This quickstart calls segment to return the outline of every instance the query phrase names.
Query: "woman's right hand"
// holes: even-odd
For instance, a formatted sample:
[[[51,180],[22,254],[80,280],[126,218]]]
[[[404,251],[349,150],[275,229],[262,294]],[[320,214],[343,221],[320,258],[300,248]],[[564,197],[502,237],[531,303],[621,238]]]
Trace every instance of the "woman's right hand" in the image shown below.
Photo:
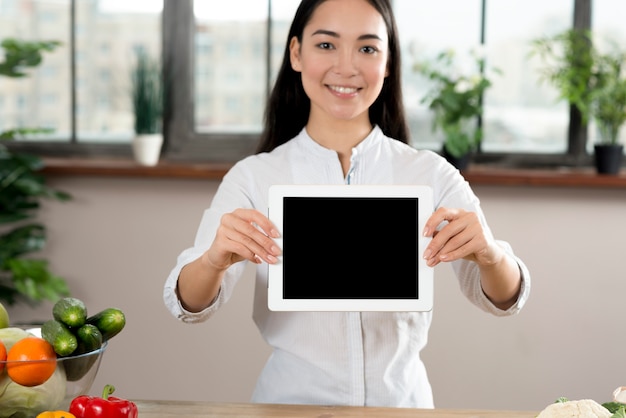
[[[270,264],[276,263],[281,251],[276,244],[273,238],[278,238],[280,235],[275,227],[267,217],[257,210],[253,209],[236,209],[234,212],[223,214],[214,241],[205,254],[206,259],[215,269],[225,270],[234,263],[245,260],[258,264],[264,261]]]

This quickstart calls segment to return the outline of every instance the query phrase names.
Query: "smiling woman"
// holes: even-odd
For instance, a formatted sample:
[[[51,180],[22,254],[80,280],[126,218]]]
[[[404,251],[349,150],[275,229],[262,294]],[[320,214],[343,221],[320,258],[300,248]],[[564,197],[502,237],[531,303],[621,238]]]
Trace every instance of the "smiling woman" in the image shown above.
[[[340,226],[348,222],[371,228],[370,216],[381,216],[378,210],[366,214],[357,204],[332,213],[310,213],[332,232],[319,234],[320,228],[303,228],[310,236],[302,239],[338,240],[335,248],[346,248],[343,259],[324,253],[295,258],[282,248],[285,226],[268,219],[268,191],[274,185],[326,184],[331,185],[426,185],[438,196],[436,207],[426,208],[424,227],[415,232],[431,241],[418,254],[427,269],[448,262],[454,267],[463,294],[477,307],[497,317],[519,313],[530,291],[530,276],[523,262],[514,255],[510,246],[492,236],[476,197],[461,174],[433,151],[417,151],[407,144],[409,138],[402,98],[400,49],[397,29],[389,0],[303,0],[297,9],[286,38],[280,68],[267,103],[261,141],[256,153],[239,161],[225,175],[198,228],[193,246],[182,251],[166,280],[163,296],[166,306],[181,322],[198,323],[209,319],[228,302],[248,263],[256,268],[254,318],[261,334],[273,350],[260,374],[252,399],[260,403],[282,403],[385,406],[433,408],[433,396],[420,353],[426,344],[431,320],[430,311],[392,312],[355,312],[351,309],[328,312],[302,312],[306,308],[296,300],[288,312],[275,312],[268,307],[268,263],[288,274],[287,263],[326,265],[329,259],[342,265],[339,269],[357,274],[346,281],[345,274],[335,284],[342,289],[358,281],[378,284],[370,287],[379,299],[390,293],[388,275],[405,275],[388,263],[394,257],[373,249],[373,255],[387,261],[382,268],[360,270],[352,264],[362,262],[362,252],[352,251],[354,235]],[[415,225],[415,210],[406,217],[393,210],[398,225]],[[309,278],[296,269],[296,276],[286,279],[292,283]],[[412,242],[404,242],[396,254],[411,252]]]

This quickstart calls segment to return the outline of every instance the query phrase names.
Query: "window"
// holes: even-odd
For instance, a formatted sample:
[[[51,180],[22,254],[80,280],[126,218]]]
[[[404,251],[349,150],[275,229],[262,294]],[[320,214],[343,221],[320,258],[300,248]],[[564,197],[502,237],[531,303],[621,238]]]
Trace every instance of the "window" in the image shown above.
[[[0,80],[5,87],[0,94],[3,128],[25,121],[55,126],[56,130],[49,138],[25,141],[48,153],[130,154],[133,116],[126,95],[133,49],[139,47],[163,56],[165,81],[170,80],[164,130],[166,139],[165,154],[170,160],[233,162],[253,152],[261,130],[265,101],[283,55],[287,31],[300,0],[154,0],[142,1],[112,0],[60,0],[53,2],[41,0],[0,0],[0,38],[29,36],[37,28],[37,39],[60,39],[64,46],[44,59],[44,63],[27,81]],[[569,104],[557,101],[556,90],[539,82],[536,62],[529,59],[530,40],[572,27],[594,27],[594,31],[626,45],[626,30],[619,18],[626,13],[620,0],[510,0],[502,3],[483,0],[392,0],[399,26],[403,54],[405,99],[414,146],[438,151],[442,140],[430,131],[430,113],[420,101],[428,87],[413,69],[414,61],[451,48],[463,54],[482,44],[490,65],[499,68],[503,74],[492,78],[493,85],[484,98],[484,139],[476,161],[514,165],[539,166],[591,164],[590,152],[595,135],[592,125],[583,133]],[[56,97],[55,113],[38,114],[31,106],[42,97]],[[76,41],[72,43],[69,29],[74,18]],[[13,106],[19,96],[24,105]],[[32,4],[32,8],[20,7],[22,3]]]
[[[227,4],[219,0],[174,1],[164,0],[164,27],[166,62],[170,63],[167,78],[176,80],[176,88],[171,88],[171,117],[166,124],[166,137],[168,141],[170,158],[187,160],[200,159],[211,161],[235,161],[253,152],[262,128],[262,121],[265,101],[281,60],[289,25],[300,0],[230,0]],[[191,28],[191,33],[173,29],[181,25]]]
[[[28,71],[29,76],[22,79],[0,78],[3,88],[0,93],[8,101],[22,100],[26,105],[2,112],[3,130],[18,127],[51,127],[55,131],[48,135],[40,135],[15,144],[46,153],[60,155],[88,153],[93,154],[130,154],[130,141],[133,135],[133,119],[129,92],[130,76],[134,48],[141,47],[159,57],[162,45],[161,26],[162,0],[137,1],[111,0],[0,0],[0,39],[15,38],[26,41],[45,40],[58,40],[62,45],[50,53],[44,53],[42,65]]]

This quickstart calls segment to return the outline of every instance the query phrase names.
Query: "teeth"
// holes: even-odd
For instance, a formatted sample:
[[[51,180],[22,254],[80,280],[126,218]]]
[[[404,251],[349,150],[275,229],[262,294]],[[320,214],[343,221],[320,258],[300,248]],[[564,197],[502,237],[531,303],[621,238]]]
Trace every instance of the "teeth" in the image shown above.
[[[346,87],[338,86],[330,86],[330,88],[334,91],[345,94],[348,94],[357,92],[357,88]]]

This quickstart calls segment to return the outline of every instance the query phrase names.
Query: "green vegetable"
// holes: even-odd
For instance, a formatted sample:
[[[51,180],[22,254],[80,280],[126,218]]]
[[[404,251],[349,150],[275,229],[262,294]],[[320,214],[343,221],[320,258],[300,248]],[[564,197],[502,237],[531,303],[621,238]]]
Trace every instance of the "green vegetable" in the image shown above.
[[[78,347],[75,353],[77,354],[81,354],[90,352],[100,348],[104,340],[101,332],[96,325],[89,324],[85,324],[76,331],[76,335],[78,339]]]
[[[621,408],[614,412],[611,418],[626,418],[626,406],[622,405]]]
[[[626,418],[626,405],[619,402],[607,402],[602,404],[603,408],[604,407],[612,413],[612,418]]]
[[[9,418],[30,417],[46,410],[58,408],[63,401],[66,391],[66,377],[63,368],[57,367],[54,373],[44,384],[33,387],[28,387],[22,386],[12,381],[6,373],[0,373],[0,393],[2,397],[2,406],[0,409],[0,418]],[[5,328],[0,330],[0,338],[7,348],[12,347],[14,343],[21,339],[33,335],[26,331],[18,328]]]
[[[66,325],[71,328],[77,328],[85,324],[87,317],[87,310],[83,301],[79,299],[71,297],[65,297],[60,299],[54,304],[52,312],[54,319]]]
[[[104,341],[108,340],[119,333],[124,327],[126,322],[124,313],[120,309],[114,308],[108,308],[86,319],[86,323],[94,325],[100,330]]]
[[[68,327],[63,323],[54,319],[52,319],[47,321],[43,324],[41,329],[42,337],[52,345],[56,353],[60,356],[69,356],[78,348],[78,341],[76,335],[70,331]]]
[[[74,353],[79,357],[65,360],[63,363],[68,381],[76,381],[85,376],[99,357],[96,355],[84,355],[102,347],[103,339],[101,332],[95,325],[89,324],[85,324],[76,331],[76,335],[78,340],[78,346]]]

